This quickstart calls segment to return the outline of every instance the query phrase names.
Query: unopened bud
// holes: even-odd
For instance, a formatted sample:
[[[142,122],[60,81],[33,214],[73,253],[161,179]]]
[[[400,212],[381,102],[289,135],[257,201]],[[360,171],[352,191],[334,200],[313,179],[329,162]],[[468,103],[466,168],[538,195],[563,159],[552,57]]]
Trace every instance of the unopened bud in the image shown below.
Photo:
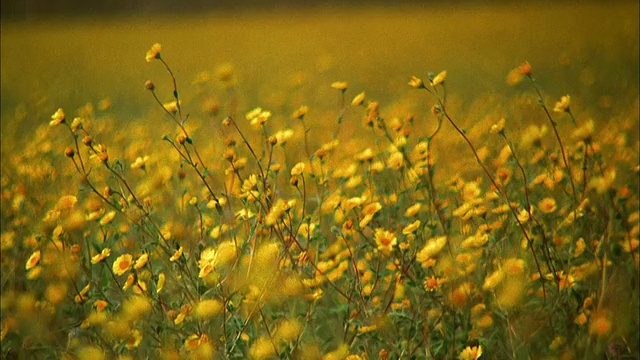
[[[147,80],[145,83],[145,88],[148,90],[153,91],[155,89],[155,85],[154,84],[151,80]]]
[[[73,158],[75,154],[74,148],[68,147],[64,150],[64,154],[68,157]]]

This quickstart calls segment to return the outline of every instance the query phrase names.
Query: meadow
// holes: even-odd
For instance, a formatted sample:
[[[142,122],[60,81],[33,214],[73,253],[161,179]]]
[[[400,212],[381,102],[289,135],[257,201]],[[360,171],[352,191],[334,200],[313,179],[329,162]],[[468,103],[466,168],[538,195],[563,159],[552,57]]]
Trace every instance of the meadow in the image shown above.
[[[572,4],[536,2],[510,4],[411,5],[232,11],[193,15],[104,18],[46,18],[2,22],[1,66],[1,357],[8,359],[478,359],[637,359],[639,355],[639,118],[638,3],[629,2]]]

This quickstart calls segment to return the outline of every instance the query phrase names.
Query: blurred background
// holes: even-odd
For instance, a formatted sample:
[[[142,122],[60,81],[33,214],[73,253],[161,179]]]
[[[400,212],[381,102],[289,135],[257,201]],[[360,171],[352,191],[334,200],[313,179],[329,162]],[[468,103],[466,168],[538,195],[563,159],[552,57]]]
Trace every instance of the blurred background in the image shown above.
[[[410,112],[427,118],[430,99],[406,85],[411,75],[426,78],[428,73],[448,69],[447,81],[455,116],[471,123],[491,113],[510,117],[525,125],[536,119],[499,110],[523,94],[531,100],[531,86],[506,84],[507,73],[524,61],[529,61],[550,106],[566,93],[572,95],[572,109],[578,116],[593,117],[602,122],[614,121],[618,109],[638,108],[638,1],[589,2],[413,1],[404,2],[315,0],[302,2],[278,1],[208,1],[104,0],[88,1],[2,0],[1,82],[2,138],[30,131],[24,124],[46,124],[57,107],[67,109],[68,116],[75,116],[77,109],[106,100],[114,117],[126,121],[158,113],[143,83],[152,78],[163,101],[171,100],[171,85],[162,65],[145,63],[145,53],[154,42],[162,43],[164,57],[177,75],[181,96],[193,117],[199,114],[202,92],[222,101],[228,96],[215,77],[220,68],[233,69],[240,114],[259,105],[285,118],[301,105],[308,105],[319,120],[333,123],[339,98],[330,84],[335,81],[348,81],[347,100],[363,90],[368,100],[378,100],[386,117],[403,117]],[[195,83],[209,75],[205,89]]]

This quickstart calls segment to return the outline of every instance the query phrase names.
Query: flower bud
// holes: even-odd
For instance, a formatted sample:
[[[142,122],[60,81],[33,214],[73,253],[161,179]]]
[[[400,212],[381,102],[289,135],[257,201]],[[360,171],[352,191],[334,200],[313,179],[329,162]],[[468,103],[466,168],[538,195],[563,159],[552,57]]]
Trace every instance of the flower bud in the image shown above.
[[[155,85],[154,84],[151,80],[147,80],[145,83],[145,88],[148,90],[153,91],[155,89]]]
[[[74,149],[70,147],[67,147],[64,151],[65,156],[72,158],[74,157],[75,153]]]

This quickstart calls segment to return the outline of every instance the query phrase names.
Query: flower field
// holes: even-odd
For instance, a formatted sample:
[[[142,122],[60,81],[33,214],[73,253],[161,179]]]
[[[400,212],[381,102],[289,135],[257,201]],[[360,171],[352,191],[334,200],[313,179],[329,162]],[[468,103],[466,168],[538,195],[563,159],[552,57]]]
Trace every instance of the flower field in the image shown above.
[[[272,14],[262,10],[112,20],[84,18],[2,22],[1,358],[12,359],[633,359],[639,358],[639,190],[638,3],[620,2],[611,4],[427,5],[293,9]]]

